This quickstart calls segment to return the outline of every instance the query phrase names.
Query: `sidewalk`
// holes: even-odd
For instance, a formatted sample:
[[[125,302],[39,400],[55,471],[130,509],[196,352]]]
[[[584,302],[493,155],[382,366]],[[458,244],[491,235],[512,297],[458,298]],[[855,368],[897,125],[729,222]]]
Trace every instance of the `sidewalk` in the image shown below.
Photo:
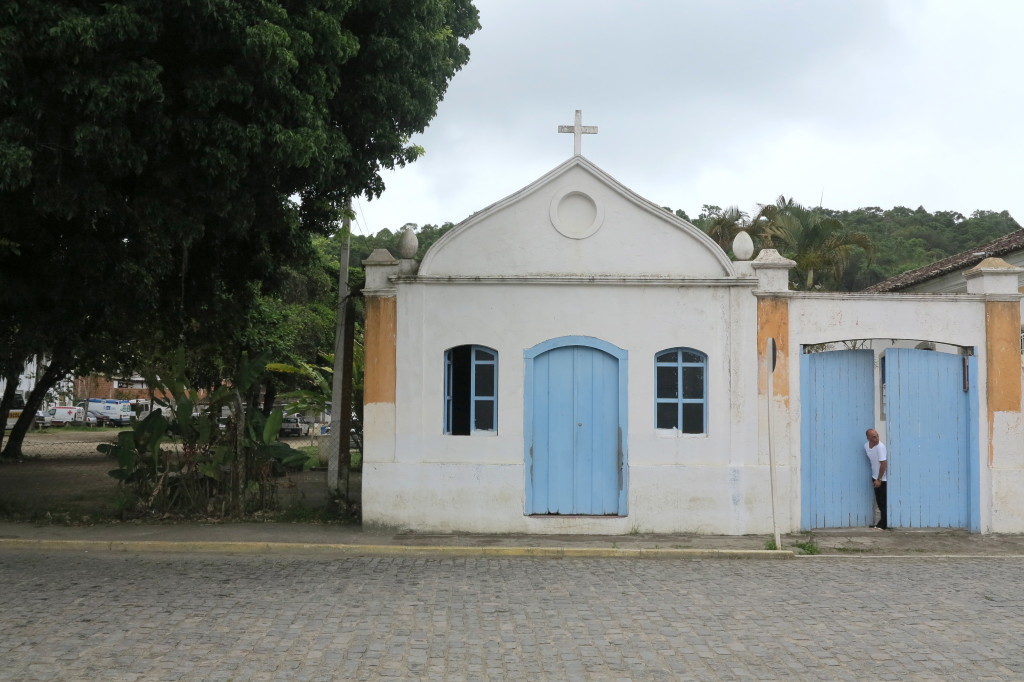
[[[156,524],[128,523],[86,526],[69,526],[0,522],[0,549],[43,549],[48,550],[292,554],[376,555],[385,556],[491,556],[666,558],[736,558],[779,559],[803,556],[810,542],[820,555],[854,557],[905,556],[961,556],[1024,557],[1024,535],[977,535],[958,530],[896,530],[844,529],[783,536],[783,551],[764,550],[770,536],[719,536],[687,534],[606,536],[596,535],[512,535],[392,533],[368,530],[355,526],[276,523],[178,523]]]

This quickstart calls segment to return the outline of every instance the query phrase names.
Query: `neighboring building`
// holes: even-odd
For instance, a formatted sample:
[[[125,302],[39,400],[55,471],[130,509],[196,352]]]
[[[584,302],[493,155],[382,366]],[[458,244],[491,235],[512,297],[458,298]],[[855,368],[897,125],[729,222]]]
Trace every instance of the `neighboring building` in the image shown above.
[[[639,196],[578,154],[536,181],[468,218],[438,241],[418,264],[405,237],[400,260],[379,249],[366,260],[363,517],[367,525],[439,532],[595,533],[670,532],[745,534],[808,529],[871,524],[871,488],[862,446],[865,428],[877,426],[892,450],[889,522],[895,527],[959,527],[982,532],[1024,532],[1024,423],[1021,412],[1018,270],[995,258],[976,264],[962,295],[812,293],[788,291],[789,261],[772,251],[735,263],[702,231]],[[941,352],[914,349],[916,342],[929,342]]]
[[[45,359],[34,355],[25,365],[24,369],[19,377],[17,391],[26,400],[36,385],[36,380],[41,370],[41,366],[45,363]],[[70,404],[73,394],[73,381],[70,376],[56,383],[44,400],[43,408],[59,404]],[[0,376],[0,396],[5,391],[6,381]]]
[[[962,274],[987,258],[998,257],[1015,267],[1024,268],[1024,229],[1017,229],[990,242],[919,268],[905,272],[868,287],[863,291],[872,293],[891,292],[953,293],[962,293],[967,291],[966,281]],[[1019,278],[1020,286],[1024,286],[1024,272]]]
[[[58,405],[70,405],[78,399],[89,398],[120,399],[140,399],[149,398],[151,392],[143,378],[137,376],[127,377],[111,377],[100,375],[92,375],[85,377],[73,377],[69,375],[66,379],[62,380],[50,391],[44,402],[43,407]],[[34,388],[42,361],[37,356],[28,362],[19,378],[18,391],[25,399]],[[6,385],[4,379],[0,377],[0,395]]]
[[[151,391],[144,378],[137,376],[118,376],[91,375],[84,377],[76,377],[75,382],[75,395],[79,398],[127,399],[146,399],[151,397]]]

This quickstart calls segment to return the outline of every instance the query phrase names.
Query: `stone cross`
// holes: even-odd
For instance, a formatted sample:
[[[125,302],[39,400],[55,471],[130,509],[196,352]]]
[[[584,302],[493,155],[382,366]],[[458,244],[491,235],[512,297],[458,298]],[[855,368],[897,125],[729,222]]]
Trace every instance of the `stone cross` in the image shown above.
[[[584,134],[598,134],[598,126],[585,126],[581,125],[581,121],[582,117],[581,110],[575,110],[575,120],[574,125],[570,126],[566,125],[558,125],[558,133],[570,133],[574,134],[574,155],[578,156],[581,155],[581,136]]]

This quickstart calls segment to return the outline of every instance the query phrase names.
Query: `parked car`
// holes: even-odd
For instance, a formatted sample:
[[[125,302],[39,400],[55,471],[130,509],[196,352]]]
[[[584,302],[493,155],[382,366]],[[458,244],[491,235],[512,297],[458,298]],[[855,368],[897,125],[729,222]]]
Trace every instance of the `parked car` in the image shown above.
[[[298,437],[303,436],[309,436],[311,429],[311,423],[298,416],[288,416],[283,418],[279,433],[279,437],[294,436]]]
[[[98,426],[98,420],[93,412],[84,413],[81,409],[72,423],[75,425]]]
[[[35,424],[37,428],[42,428],[49,427],[51,423],[50,415],[45,411],[40,410],[36,412]]]
[[[91,410],[89,410],[87,415],[86,422],[88,426],[111,426],[115,425],[111,417],[107,414]]]

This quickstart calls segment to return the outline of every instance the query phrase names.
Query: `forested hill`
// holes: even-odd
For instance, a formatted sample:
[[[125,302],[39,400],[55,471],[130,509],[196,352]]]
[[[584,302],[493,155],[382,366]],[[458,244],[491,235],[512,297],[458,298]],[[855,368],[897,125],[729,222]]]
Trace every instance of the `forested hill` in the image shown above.
[[[915,210],[904,207],[895,207],[886,211],[875,206],[851,211],[820,210],[840,220],[847,231],[866,233],[874,243],[873,253],[870,257],[858,252],[851,260],[842,281],[842,289],[850,291],[858,291],[877,282],[909,270],[914,269],[983,244],[1021,227],[1006,210],[1000,212],[976,210],[968,218],[958,212],[946,211],[930,213],[921,206]]]
[[[969,217],[950,211],[929,212],[922,207],[915,209],[896,207],[884,210],[875,206],[848,211],[840,211],[824,208],[810,209],[841,221],[845,231],[865,233],[875,245],[870,256],[856,249],[837,288],[849,291],[857,291],[887,278],[978,246],[1021,227],[1007,211],[998,212],[983,210],[974,211]],[[395,255],[401,227],[393,231],[385,229],[372,236],[353,235],[351,264],[356,268],[376,248],[388,248]],[[454,226],[451,222],[440,226],[426,225],[416,228],[419,239],[417,258],[421,259],[429,247]],[[710,215],[723,212],[718,207],[705,206],[697,219],[691,219],[682,211],[674,211],[678,215],[707,231]]]
[[[362,268],[362,261],[369,257],[373,250],[380,248],[388,249],[393,256],[397,257],[398,251],[398,243],[404,226],[392,231],[386,228],[373,235],[352,234],[351,246],[350,267]],[[456,225],[448,221],[440,226],[427,224],[422,227],[412,224],[416,231],[418,242],[418,248],[415,258],[421,261],[430,246]]]

